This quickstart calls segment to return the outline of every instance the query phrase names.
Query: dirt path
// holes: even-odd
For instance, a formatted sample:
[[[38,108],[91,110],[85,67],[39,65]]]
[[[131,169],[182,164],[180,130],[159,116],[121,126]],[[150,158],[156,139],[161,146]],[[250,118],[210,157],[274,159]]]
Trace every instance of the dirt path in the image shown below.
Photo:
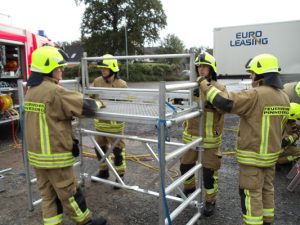
[[[85,192],[88,206],[95,215],[100,214],[107,218],[110,225],[151,225],[158,224],[158,201],[156,197],[126,190],[114,190],[111,186],[98,183],[92,183],[86,178]],[[5,191],[0,193],[0,225],[38,225],[42,224],[42,218],[40,205],[36,206],[33,212],[28,211],[26,183],[21,150],[17,148],[12,148],[13,142],[8,134],[6,138],[1,136],[0,143],[0,170],[7,168],[12,169],[4,174],[5,178],[1,181]],[[238,117],[230,115],[226,115],[222,149],[224,153],[222,161],[222,167],[219,174],[220,180],[219,187],[220,193],[218,197],[216,214],[210,218],[203,218],[199,221],[201,225],[242,225],[241,218],[240,199],[238,193],[238,166],[234,154],[231,153],[234,147],[236,135],[235,129],[238,123]],[[289,181],[286,177],[289,168],[285,168],[276,174],[275,187],[276,216],[274,225],[296,225],[300,224],[300,186],[292,193],[286,190]],[[157,175],[157,166],[155,162],[146,157],[141,159],[142,164],[127,159],[127,170],[125,180],[129,185],[137,185],[142,188],[158,191],[158,183],[151,184],[151,180]],[[148,125],[131,124],[126,123],[126,133],[156,139],[156,131],[154,126]],[[134,141],[126,141],[128,154],[142,154],[147,153],[141,144]],[[85,173],[91,175],[97,170],[98,166],[97,160],[89,157],[84,157]],[[173,225],[182,225],[186,223],[195,211],[193,207],[188,207],[183,214],[174,220]],[[182,131],[182,127],[178,126],[171,134],[174,139],[180,139],[180,135]],[[91,151],[92,143],[85,138],[84,151]],[[174,177],[179,174],[179,168],[176,164],[170,173]],[[65,224],[69,225],[73,224],[66,215],[64,220]],[[174,209],[178,204],[170,201],[169,205],[170,209]],[[85,120],[86,126],[92,128],[92,120]],[[33,193],[34,197],[38,197],[35,187]],[[113,180],[115,179],[112,175],[109,179]]]

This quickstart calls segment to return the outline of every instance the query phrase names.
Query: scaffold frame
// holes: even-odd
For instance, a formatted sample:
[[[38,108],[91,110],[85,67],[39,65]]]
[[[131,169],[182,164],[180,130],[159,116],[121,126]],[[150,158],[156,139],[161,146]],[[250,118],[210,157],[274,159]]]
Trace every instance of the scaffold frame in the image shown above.
[[[105,160],[109,167],[118,181],[112,181],[103,179],[90,175],[92,180],[130,190],[152,195],[159,198],[159,212],[158,225],[168,224],[171,225],[173,220],[188,206],[193,206],[197,209],[192,218],[188,221],[187,225],[198,223],[202,213],[203,204],[202,199],[202,150],[201,146],[203,130],[202,101],[200,105],[193,102],[192,90],[197,87],[194,63],[195,55],[191,54],[146,55],[140,56],[117,56],[111,57],[118,60],[127,59],[164,58],[189,58],[191,74],[190,82],[184,82],[177,84],[167,85],[165,81],[160,82],[158,89],[140,89],[102,88],[90,87],[89,83],[88,62],[102,61],[103,57],[87,57],[86,52],[81,60],[82,82],[81,92],[86,95],[98,94],[107,102],[106,107],[96,113],[95,118],[100,118],[106,120],[114,120],[122,122],[128,122],[144,124],[152,124],[156,126],[157,130],[157,140],[122,134],[113,134],[95,131],[82,128],[80,118],[77,126],[81,147],[81,153],[82,153],[83,135],[89,136],[91,141],[102,158],[100,163]],[[120,138],[138,141],[144,143],[146,148],[153,158],[158,163],[159,171],[156,180],[159,179],[159,192],[141,188],[137,185],[128,185],[121,179],[108,158],[108,156],[117,142]],[[167,140],[167,129],[174,125],[197,116],[201,116],[199,138],[187,144],[171,142]],[[182,155],[191,148],[195,149],[201,154],[198,154],[198,163],[186,173],[175,180],[167,173],[168,169],[175,165]],[[30,167],[26,152],[26,143],[23,142],[23,155],[28,193],[28,204],[29,210],[33,210],[33,207],[41,202],[41,200],[33,201],[32,194],[32,185],[37,179],[30,179]],[[196,174],[198,178],[197,187],[195,191],[189,196],[185,196],[179,186],[192,174]],[[98,135],[117,138],[117,140],[109,150],[105,153],[97,143],[94,137]],[[80,154],[80,157],[77,163],[80,167],[80,179],[84,184],[84,178],[83,169],[84,165],[83,154]],[[175,201],[180,203],[178,207],[169,214],[167,200]],[[186,100],[184,104],[177,106],[169,102],[168,99],[178,97]],[[19,98],[23,104],[24,98],[24,82],[19,81]],[[166,145],[174,146],[177,148],[170,153],[166,155]],[[148,143],[157,143],[158,155],[157,155]],[[175,196],[170,193],[176,190],[180,197]],[[69,83],[78,83],[77,79],[71,81],[63,81]],[[119,101],[110,101],[111,97]],[[166,186],[166,180],[172,183]]]

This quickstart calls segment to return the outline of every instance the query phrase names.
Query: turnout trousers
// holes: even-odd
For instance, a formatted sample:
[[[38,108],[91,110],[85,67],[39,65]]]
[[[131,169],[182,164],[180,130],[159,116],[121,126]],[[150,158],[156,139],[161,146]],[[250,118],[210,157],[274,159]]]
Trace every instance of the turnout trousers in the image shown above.
[[[63,225],[63,208],[65,208],[72,219],[75,223],[79,225],[85,224],[91,219],[92,215],[90,211],[86,205],[85,199],[81,191],[77,186],[77,181],[72,167],[64,167],[66,168],[48,169],[44,169],[34,168],[37,178],[37,183],[40,193],[42,200],[42,207],[43,219],[44,225]]]
[[[114,160],[113,159],[114,166],[117,172],[120,176],[124,176],[126,170],[125,147],[125,143],[123,139],[120,139],[113,150]],[[114,138],[101,136],[96,136],[96,140],[97,142],[104,152],[105,154],[109,146],[110,145],[111,145],[118,139]],[[108,166],[105,161],[100,165],[100,171],[108,170]]]
[[[239,192],[241,200],[241,205],[243,217],[244,224],[249,225],[260,225],[264,222],[269,223],[273,223],[274,213],[274,189],[273,182],[275,174],[275,166],[269,167],[257,167],[248,165],[244,165],[240,164],[239,185]]]
[[[204,149],[202,162],[203,166],[203,180],[205,195],[205,201],[210,202],[215,202],[218,191],[218,171],[221,165],[221,158],[222,156],[219,148],[214,149]],[[183,174],[193,167],[196,163],[198,159],[198,152],[190,148],[181,158],[181,162],[180,169],[182,174]],[[184,190],[190,190],[195,188],[195,174],[187,179],[184,183]]]

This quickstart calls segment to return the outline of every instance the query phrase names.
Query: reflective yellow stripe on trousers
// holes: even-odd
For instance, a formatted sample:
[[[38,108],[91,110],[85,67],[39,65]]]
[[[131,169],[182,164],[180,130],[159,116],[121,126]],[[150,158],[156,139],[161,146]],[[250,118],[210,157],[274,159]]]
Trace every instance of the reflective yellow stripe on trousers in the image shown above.
[[[252,216],[251,198],[249,190],[244,189],[245,198],[245,202],[246,214],[243,214],[243,219],[245,224],[257,225],[261,225],[263,222],[263,216]]]
[[[87,210],[84,212],[82,212],[76,201],[74,197],[70,197],[72,198],[69,198],[69,202],[74,211],[77,216],[76,217],[72,217],[75,221],[79,223],[83,221],[83,220],[87,218],[87,217],[90,213],[89,209],[85,209]]]
[[[43,218],[44,224],[45,225],[56,225],[62,223],[63,219],[63,214],[58,214],[60,215],[57,215],[53,217],[47,218]]]

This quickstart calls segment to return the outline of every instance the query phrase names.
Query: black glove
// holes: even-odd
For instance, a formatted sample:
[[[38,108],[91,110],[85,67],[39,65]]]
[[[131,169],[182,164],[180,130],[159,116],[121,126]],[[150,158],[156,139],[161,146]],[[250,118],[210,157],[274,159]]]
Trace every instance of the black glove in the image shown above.
[[[183,105],[183,98],[174,98],[173,103],[175,105]]]
[[[82,88],[83,84],[83,81],[81,76],[76,79],[78,79],[78,83]]]
[[[196,88],[195,88],[193,92],[193,96],[198,97],[199,97],[199,87],[198,87]]]
[[[78,157],[80,153],[79,144],[79,140],[77,139],[73,139],[72,156],[73,154],[74,157]]]
[[[281,147],[284,148],[289,145],[291,144],[290,141],[291,140],[287,137],[283,138],[282,142]]]

